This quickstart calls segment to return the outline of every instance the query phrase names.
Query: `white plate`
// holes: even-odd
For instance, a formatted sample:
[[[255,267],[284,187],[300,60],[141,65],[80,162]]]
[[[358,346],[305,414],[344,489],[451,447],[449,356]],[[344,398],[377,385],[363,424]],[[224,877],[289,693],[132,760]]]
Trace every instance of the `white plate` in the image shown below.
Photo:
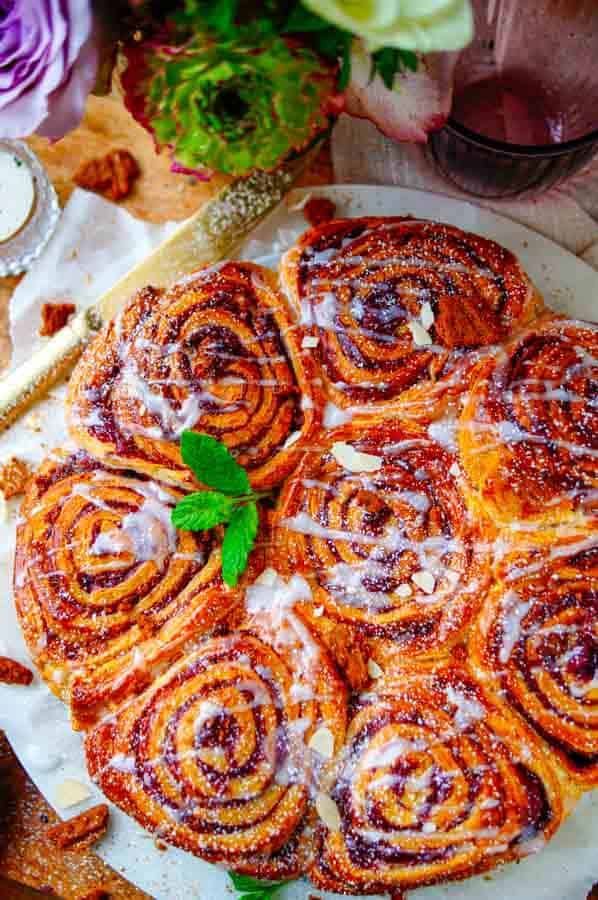
[[[391,187],[338,187],[312,189],[312,193],[333,198],[339,215],[410,215],[447,222],[495,239],[516,253],[550,305],[570,315],[598,319],[598,273],[561,247],[522,226],[470,204],[437,195]],[[539,855],[486,876],[442,887],[433,887],[415,893],[426,900],[584,900],[598,873],[598,791],[587,795],[554,839]],[[84,765],[80,737],[71,732],[65,710],[37,677],[31,688],[0,686],[0,724],[31,777],[52,805],[57,787],[67,776],[89,784]],[[101,857],[129,880],[160,900],[219,900],[233,895],[225,872],[178,850],[157,851],[151,838],[133,821],[113,806],[109,836],[96,848]],[[0,438],[0,460],[13,453],[36,463],[50,447],[63,443],[62,389],[39,407],[41,433],[32,432],[30,425],[21,422]],[[256,231],[244,249],[243,258],[265,260],[274,266],[281,251],[291,244],[306,225],[302,212],[293,209],[310,190],[293,191],[285,205]],[[14,613],[11,592],[11,574],[16,512],[12,506],[10,525],[0,527],[0,653],[28,661]],[[291,885],[278,895],[285,900],[306,900],[309,894],[331,898],[302,881]],[[91,784],[89,805],[99,801],[99,794]],[[67,811],[59,810],[64,817],[80,810]]]

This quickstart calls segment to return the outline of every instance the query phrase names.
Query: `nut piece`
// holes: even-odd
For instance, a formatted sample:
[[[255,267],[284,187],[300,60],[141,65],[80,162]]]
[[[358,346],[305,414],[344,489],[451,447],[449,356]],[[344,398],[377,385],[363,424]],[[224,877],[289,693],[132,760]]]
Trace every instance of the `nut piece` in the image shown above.
[[[407,326],[412,334],[413,340],[416,346],[430,346],[432,343],[432,338],[426,329],[417,321],[413,320],[408,323]]]
[[[0,655],[0,682],[7,684],[28,686],[33,681],[33,673],[25,666],[19,662]]]
[[[315,806],[316,810],[320,818],[330,831],[339,831],[341,827],[341,818],[336,804],[332,798],[327,794],[321,792],[316,795]]]
[[[376,679],[383,677],[384,673],[383,669],[379,665],[375,660],[369,659],[367,664],[368,672],[371,678]]]
[[[328,198],[321,196],[311,196],[303,207],[303,212],[307,221],[311,226],[316,227],[334,219],[336,211],[335,204]]]
[[[104,803],[95,806],[66,821],[60,823],[49,828],[47,832],[49,839],[61,849],[75,849],[79,850],[86,849],[101,838],[107,830],[109,814],[109,807]]]
[[[431,327],[435,320],[434,313],[431,304],[426,300],[422,305],[420,311],[420,320],[421,324],[426,331]]]
[[[3,494],[6,500],[23,493],[26,487],[28,481],[31,476],[31,471],[27,463],[15,457],[11,457],[4,465],[0,466],[0,490]]]
[[[458,464],[459,463],[455,462],[450,466],[449,470],[449,474],[450,474],[454,477],[459,477],[460,473],[460,469]]]
[[[134,182],[141,172],[136,160],[128,150],[120,150],[114,150],[102,157],[88,161],[79,168],[73,177],[73,181],[80,187],[93,191],[115,202],[127,197],[131,190]]]
[[[332,454],[338,463],[347,470],[353,472],[371,472],[378,471],[382,466],[382,458],[375,455],[358,451],[350,444],[343,442],[335,442],[332,447]]]
[[[74,314],[76,310],[76,305],[70,302],[62,302],[58,303],[48,302],[43,304],[41,311],[41,323],[39,331],[40,336],[45,337],[51,337],[63,328],[67,323],[70,316]]]
[[[412,575],[412,580],[424,593],[429,594],[433,593],[435,588],[435,578],[429,571],[422,570]]]
[[[395,593],[396,593],[398,597],[406,598],[412,595],[412,587],[407,583],[402,583],[397,586]]]
[[[314,348],[318,346],[319,342],[319,337],[311,335],[307,335],[302,339],[301,347],[304,349]]]
[[[78,805],[86,800],[91,796],[91,792],[87,786],[74,779],[65,779],[57,788],[55,794],[56,804],[64,808]]]
[[[331,759],[334,753],[334,738],[331,731],[327,727],[323,726],[315,731],[309,740],[308,745],[311,749],[315,751],[321,756],[327,759]]]

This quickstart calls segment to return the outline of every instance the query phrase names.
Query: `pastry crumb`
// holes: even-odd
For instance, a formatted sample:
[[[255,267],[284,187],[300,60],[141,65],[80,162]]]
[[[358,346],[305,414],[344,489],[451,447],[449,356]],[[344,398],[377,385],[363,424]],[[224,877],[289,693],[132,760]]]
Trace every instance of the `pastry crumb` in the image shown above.
[[[47,302],[43,304],[41,311],[41,322],[39,331],[39,335],[43,337],[51,337],[67,325],[69,318],[76,312],[76,305],[71,302]]]
[[[31,476],[31,470],[26,462],[16,457],[11,457],[6,463],[0,466],[0,491],[7,500],[19,495],[23,493]]]

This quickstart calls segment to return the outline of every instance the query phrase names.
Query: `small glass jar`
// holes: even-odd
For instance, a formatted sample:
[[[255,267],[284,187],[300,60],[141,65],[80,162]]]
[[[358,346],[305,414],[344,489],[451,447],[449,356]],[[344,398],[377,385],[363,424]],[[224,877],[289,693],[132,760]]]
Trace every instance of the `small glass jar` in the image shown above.
[[[0,154],[3,158],[3,162],[14,163],[19,169],[26,166],[25,179],[21,176],[13,190],[20,190],[22,195],[32,193],[31,202],[16,204],[16,218],[13,232],[8,225],[6,236],[0,234],[0,277],[18,274],[28,269],[41,253],[55,229],[60,215],[60,209],[56,193],[46,172],[38,158],[23,141],[0,140]],[[7,182],[5,197],[11,192],[10,184]],[[9,166],[5,165],[4,170],[9,172]]]

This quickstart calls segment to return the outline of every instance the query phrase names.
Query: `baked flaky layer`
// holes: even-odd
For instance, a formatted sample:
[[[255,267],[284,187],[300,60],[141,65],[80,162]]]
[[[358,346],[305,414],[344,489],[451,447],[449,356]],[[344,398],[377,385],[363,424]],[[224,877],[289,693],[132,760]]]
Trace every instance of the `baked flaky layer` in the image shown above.
[[[220,578],[220,534],[177,531],[169,520],[173,506],[182,494],[139,476],[108,471],[82,452],[70,456],[55,454],[42,465],[31,482],[22,507],[22,520],[17,531],[14,589],[17,614],[32,657],[49,687],[69,704],[74,727],[86,727],[101,712],[142,689],[181,651],[185,642],[212,631],[242,600],[242,592],[228,588]]]
[[[598,325],[574,320],[554,319],[533,328],[494,357],[480,364],[472,390],[466,397],[457,429],[460,457],[472,489],[472,499],[479,512],[512,531],[531,533],[535,529],[550,536],[554,528],[565,526],[585,528],[590,517],[596,521],[598,480],[598,407],[596,403],[596,386],[598,382]]]
[[[313,586],[312,605],[327,617],[356,629],[363,636],[392,640],[388,654],[442,654],[460,635],[478,609],[490,577],[489,538],[469,516],[460,489],[461,475],[454,455],[417,428],[406,430],[389,421],[366,429],[352,425],[331,432],[309,451],[282,490],[274,517],[272,564],[282,572],[302,572]]]
[[[106,795],[144,826],[166,840],[205,859],[265,879],[293,878],[306,870],[312,851],[313,800],[325,758],[309,746],[317,730],[326,733],[331,754],[341,749],[346,729],[346,691],[323,647],[311,636],[304,651],[278,632],[278,642],[246,629],[211,641],[175,665],[139,697],[89,734],[85,743],[89,771]],[[309,664],[295,670],[296,652],[309,652]]]
[[[487,597],[469,642],[471,658],[481,677],[544,737],[552,753],[568,771],[571,777],[585,787],[598,786],[598,534],[594,532],[585,537],[554,545],[548,550],[514,553],[506,557],[501,566],[500,580]]]
[[[196,273],[167,291],[142,290],[85,352],[71,379],[68,403],[70,433],[80,446],[107,464],[130,468],[185,488],[196,487],[192,473],[182,464],[179,449],[180,434],[187,429],[208,433],[224,443],[246,469],[255,488],[269,488],[279,483],[291,471],[303,444],[308,441],[319,419],[321,405],[314,398],[315,378],[311,351],[302,348],[302,330],[292,318],[284,298],[276,291],[274,274],[253,264],[228,262]]]
[[[307,231],[283,259],[281,270],[282,285],[318,341],[316,354],[322,366],[328,397],[335,405],[366,417],[384,407],[418,419],[429,420],[465,389],[478,352],[509,337],[538,314],[543,302],[512,253],[494,242],[448,225],[403,218],[359,218],[337,220]]]
[[[495,698],[489,697],[462,665],[454,663],[434,667],[421,663],[416,667],[398,669],[357,700],[344,749],[329,787],[329,796],[337,810],[337,821],[320,822],[316,834],[315,861],[309,873],[314,883],[326,889],[358,894],[396,892],[453,879],[464,878],[535,851],[556,830],[564,817],[568,800],[557,771],[552,765],[537,738]]]

